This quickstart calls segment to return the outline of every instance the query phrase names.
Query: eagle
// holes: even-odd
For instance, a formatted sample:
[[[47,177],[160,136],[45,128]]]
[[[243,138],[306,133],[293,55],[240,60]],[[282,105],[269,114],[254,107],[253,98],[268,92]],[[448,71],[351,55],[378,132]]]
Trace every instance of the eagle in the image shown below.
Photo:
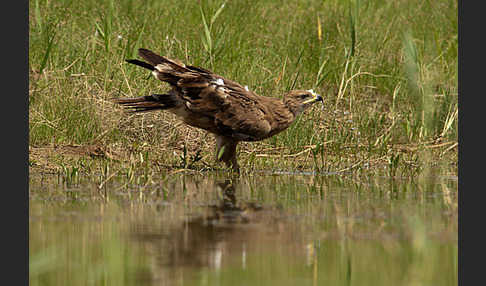
[[[171,88],[164,93],[147,95],[133,98],[122,98],[114,99],[115,103],[119,104],[134,112],[145,112],[159,110],[166,110],[174,114],[185,123],[191,126],[203,129],[215,136],[216,144],[216,160],[224,162],[227,167],[239,173],[239,166],[237,162],[237,144],[242,141],[259,141],[275,135],[287,129],[303,111],[307,109],[314,103],[324,99],[312,90],[293,90],[283,95],[282,99],[257,95],[247,87],[223,77],[203,68],[184,64],[178,60],[174,60],[157,54],[147,49],[139,48],[138,55],[146,61],[134,59],[127,59],[126,62],[148,69],[154,77],[169,84]]]

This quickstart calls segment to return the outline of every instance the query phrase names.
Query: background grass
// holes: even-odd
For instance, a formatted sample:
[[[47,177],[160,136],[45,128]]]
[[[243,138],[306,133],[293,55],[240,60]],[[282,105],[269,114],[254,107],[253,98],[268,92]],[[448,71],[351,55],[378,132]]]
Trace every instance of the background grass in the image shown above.
[[[171,114],[160,112],[135,116],[127,114],[110,102],[110,98],[144,95],[167,88],[143,71],[124,62],[128,58],[135,58],[138,47],[144,47],[191,64],[205,67],[248,86],[260,95],[278,97],[290,89],[314,89],[324,96],[325,108],[317,106],[302,116],[286,131],[262,142],[240,144],[239,161],[245,171],[254,168],[293,169],[332,171],[363,169],[375,166],[386,166],[390,175],[416,173],[432,163],[443,162],[455,169],[457,158],[457,44],[457,1],[357,1],[328,0],[324,1],[127,1],[55,1],[29,0],[29,138],[31,149],[49,146],[100,146],[103,160],[126,163],[122,168],[129,169],[136,164],[146,167],[162,166],[173,168],[190,167],[198,169],[214,166],[213,139],[203,131],[184,126]],[[86,160],[68,163],[88,170]],[[30,166],[45,166],[31,154]],[[62,156],[56,162],[59,167],[66,163]]]

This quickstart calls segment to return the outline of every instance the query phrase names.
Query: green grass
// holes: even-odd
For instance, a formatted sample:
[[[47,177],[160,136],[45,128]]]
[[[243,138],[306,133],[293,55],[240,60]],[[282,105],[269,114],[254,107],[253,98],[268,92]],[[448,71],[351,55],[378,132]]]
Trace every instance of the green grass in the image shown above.
[[[447,149],[458,141],[457,68],[457,1],[284,1],[52,1],[30,0],[29,16],[29,140],[32,147],[75,144],[80,145],[97,144],[111,150],[116,150],[125,157],[150,151],[152,161],[177,168],[188,163],[180,160],[201,153],[203,159],[190,165],[200,169],[214,162],[212,139],[203,132],[180,125],[172,115],[161,113],[132,116],[125,114],[109,100],[114,97],[146,95],[166,87],[138,68],[125,64],[124,59],[136,57],[137,48],[144,47],[191,64],[205,67],[248,86],[261,95],[279,97],[292,88],[314,89],[324,96],[325,107],[322,111],[319,105],[305,114],[286,132],[262,142],[241,144],[240,160],[243,169],[262,168],[298,168],[334,171],[364,164],[394,164],[406,167],[412,156],[419,156],[418,165],[443,158],[451,163],[457,160],[457,148]],[[424,156],[416,152],[402,154],[404,145],[419,152],[444,142],[453,142],[434,149],[437,154]]]

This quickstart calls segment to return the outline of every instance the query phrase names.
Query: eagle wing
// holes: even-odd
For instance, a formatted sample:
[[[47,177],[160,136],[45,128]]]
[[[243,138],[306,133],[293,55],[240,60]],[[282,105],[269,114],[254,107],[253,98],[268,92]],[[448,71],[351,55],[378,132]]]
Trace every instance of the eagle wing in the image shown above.
[[[181,96],[186,102],[186,107],[193,113],[202,115],[213,118],[215,127],[219,135],[233,138],[240,141],[253,141],[260,140],[267,137],[271,130],[271,126],[268,120],[268,114],[267,109],[262,103],[260,97],[234,81],[229,80],[203,69],[188,66],[188,68],[197,73],[198,77],[190,77],[182,79],[177,82],[177,87],[180,88]]]
[[[155,77],[170,84],[173,88],[174,93],[182,99],[188,112],[181,113],[187,123],[206,129],[219,135],[242,141],[256,141],[268,137],[272,129],[268,109],[263,102],[271,99],[259,96],[249,90],[238,83],[224,78],[208,70],[193,66],[187,66],[183,63],[160,56],[146,49],[139,49],[139,55],[151,64],[154,68],[146,67],[152,70]],[[206,123],[210,118],[211,124]]]

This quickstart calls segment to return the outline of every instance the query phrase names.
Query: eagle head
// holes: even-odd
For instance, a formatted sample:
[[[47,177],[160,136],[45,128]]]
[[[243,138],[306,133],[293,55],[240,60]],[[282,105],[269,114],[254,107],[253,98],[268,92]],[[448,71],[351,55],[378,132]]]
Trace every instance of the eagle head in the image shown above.
[[[283,100],[285,104],[290,111],[296,116],[298,115],[310,107],[314,103],[319,101],[323,102],[322,96],[316,93],[312,90],[295,90],[291,91],[284,96]]]

